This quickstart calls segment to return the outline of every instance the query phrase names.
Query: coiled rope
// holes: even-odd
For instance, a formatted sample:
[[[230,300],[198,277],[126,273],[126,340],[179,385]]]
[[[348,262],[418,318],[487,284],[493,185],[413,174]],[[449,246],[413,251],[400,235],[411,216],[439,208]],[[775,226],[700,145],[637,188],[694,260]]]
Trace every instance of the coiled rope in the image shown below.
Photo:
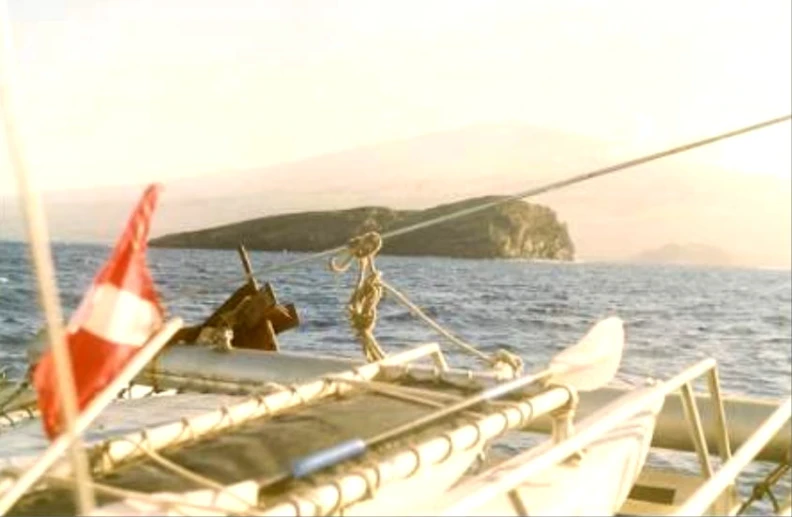
[[[356,258],[359,264],[358,282],[347,305],[347,313],[350,323],[362,345],[367,361],[373,362],[385,359],[385,354],[376,339],[373,333],[377,317],[377,308],[383,294],[383,288],[381,276],[374,263],[374,257],[382,247],[382,238],[375,232],[370,232],[361,236],[351,239],[344,251],[344,257],[338,264],[335,257],[330,260],[329,265],[333,272],[340,273],[347,271]]]

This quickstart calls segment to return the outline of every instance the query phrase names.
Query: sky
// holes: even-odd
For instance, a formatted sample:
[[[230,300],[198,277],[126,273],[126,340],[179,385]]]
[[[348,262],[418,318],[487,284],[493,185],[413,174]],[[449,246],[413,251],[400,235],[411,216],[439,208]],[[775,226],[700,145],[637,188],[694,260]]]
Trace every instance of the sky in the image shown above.
[[[255,168],[369,144],[484,123],[505,122],[550,128],[600,140],[629,157],[792,112],[790,2],[786,0],[550,1],[366,1],[141,0],[9,0],[15,59],[12,81],[18,125],[30,169],[43,189],[59,189],[173,179],[230,170]],[[751,173],[790,176],[790,123],[692,153],[690,159]],[[0,151],[0,194],[15,192],[3,145]]]

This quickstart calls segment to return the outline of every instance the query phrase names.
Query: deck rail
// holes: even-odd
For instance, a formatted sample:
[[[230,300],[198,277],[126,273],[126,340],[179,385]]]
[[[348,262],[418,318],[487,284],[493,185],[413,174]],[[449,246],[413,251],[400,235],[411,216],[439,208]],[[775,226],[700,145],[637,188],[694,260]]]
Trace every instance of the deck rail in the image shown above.
[[[729,486],[733,486],[734,481],[747,465],[751,463],[761,450],[780,430],[790,419],[792,412],[792,397],[787,397],[773,413],[737,451],[735,455],[725,462],[719,470],[679,507],[673,515],[679,516],[704,514]]]
[[[569,437],[557,443],[551,438],[543,445],[503,462],[450,492],[437,505],[437,513],[443,515],[468,515],[472,509],[480,507],[492,498],[505,494],[512,494],[523,482],[583,449],[625,421],[656,406],[659,399],[690,384],[695,379],[713,370],[716,366],[714,359],[705,359],[689,367],[669,380],[637,390],[621,400],[616,401],[585,418]],[[697,408],[694,402],[689,410],[692,425],[698,424],[698,428],[691,431],[695,436],[694,440],[704,440]],[[724,454],[728,453],[728,434],[723,431]],[[706,445],[699,441],[701,453],[706,453]],[[717,379],[709,384],[712,389],[718,389]],[[712,400],[723,405],[720,396]],[[725,417],[718,421],[725,422]]]
[[[722,395],[715,360],[710,358],[692,365],[670,379],[641,389],[593,413],[583,420],[568,438],[556,443],[551,439],[541,446],[503,462],[450,492],[437,504],[438,513],[444,515],[467,515],[472,509],[480,507],[492,498],[506,494],[513,496],[516,489],[528,479],[586,447],[623,422],[651,408],[658,399],[680,391],[685,417],[701,472],[707,481],[676,515],[694,515],[709,512],[720,514],[733,513],[736,506],[735,480],[740,472],[777,433],[789,419],[790,405],[789,399],[739,448],[737,456],[732,454]],[[714,471],[692,383],[705,375],[714,415],[712,420],[722,467]]]

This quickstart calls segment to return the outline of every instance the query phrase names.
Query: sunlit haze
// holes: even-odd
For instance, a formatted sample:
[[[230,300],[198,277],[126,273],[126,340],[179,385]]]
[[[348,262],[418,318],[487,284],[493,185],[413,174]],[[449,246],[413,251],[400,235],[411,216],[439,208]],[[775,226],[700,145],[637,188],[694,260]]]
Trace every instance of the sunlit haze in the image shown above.
[[[233,0],[9,0],[18,70],[14,80],[20,127],[31,168],[46,190],[139,183],[258,168],[378,143],[486,124],[512,124],[555,131],[595,141],[614,162],[792,112],[790,2],[786,0],[741,1],[481,1],[317,2]],[[755,177],[790,179],[790,123],[689,153],[684,163],[720,168]],[[0,194],[13,194],[15,184],[7,166],[0,175]],[[552,174],[583,172],[579,163]],[[515,171],[514,186],[524,178]],[[341,169],[326,173],[344,176]]]

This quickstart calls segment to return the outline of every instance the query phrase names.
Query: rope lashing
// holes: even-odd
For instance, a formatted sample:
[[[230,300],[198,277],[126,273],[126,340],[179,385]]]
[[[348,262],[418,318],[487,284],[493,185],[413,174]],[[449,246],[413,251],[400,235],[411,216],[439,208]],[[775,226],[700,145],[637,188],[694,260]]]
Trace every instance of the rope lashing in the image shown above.
[[[336,257],[331,258],[329,265],[331,270],[337,273],[345,272],[350,268],[352,261],[356,259],[359,265],[358,281],[347,305],[347,315],[351,325],[363,348],[367,361],[372,362],[383,360],[387,356],[378,343],[373,333],[377,318],[377,308],[383,294],[381,275],[374,263],[374,257],[380,250],[382,246],[382,238],[377,232],[370,232],[351,239],[343,253],[345,256],[340,263],[336,262]]]

